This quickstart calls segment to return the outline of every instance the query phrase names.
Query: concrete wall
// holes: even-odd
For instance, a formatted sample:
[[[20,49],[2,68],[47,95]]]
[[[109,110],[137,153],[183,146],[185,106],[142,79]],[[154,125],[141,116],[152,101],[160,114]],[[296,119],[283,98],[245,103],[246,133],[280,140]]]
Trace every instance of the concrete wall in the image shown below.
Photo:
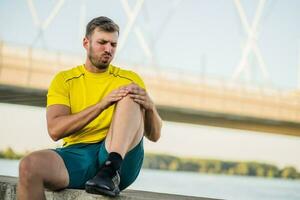
[[[99,195],[88,194],[84,190],[66,189],[59,192],[46,191],[46,196],[47,200],[104,200],[109,199],[132,200],[170,200],[183,200],[181,199],[190,200],[209,200],[209,198],[194,197],[188,196],[175,195],[158,193],[141,191],[130,190],[126,190],[122,192],[120,196],[116,198],[110,198]],[[0,200],[16,200],[16,189],[17,179],[16,177],[0,176]]]

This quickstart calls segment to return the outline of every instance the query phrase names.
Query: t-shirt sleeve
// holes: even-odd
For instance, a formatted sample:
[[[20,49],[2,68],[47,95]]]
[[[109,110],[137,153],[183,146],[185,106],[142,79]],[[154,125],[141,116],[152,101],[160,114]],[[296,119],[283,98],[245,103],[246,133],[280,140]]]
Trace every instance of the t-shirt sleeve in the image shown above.
[[[141,87],[142,88],[146,90],[146,87],[144,82],[140,76],[136,73],[131,71],[131,78],[133,81],[135,83]]]
[[[63,77],[63,72],[61,72],[57,74],[52,81],[48,90],[47,99],[47,107],[51,105],[58,104],[60,104],[65,105],[70,107],[69,92],[69,86],[65,80],[64,75]]]

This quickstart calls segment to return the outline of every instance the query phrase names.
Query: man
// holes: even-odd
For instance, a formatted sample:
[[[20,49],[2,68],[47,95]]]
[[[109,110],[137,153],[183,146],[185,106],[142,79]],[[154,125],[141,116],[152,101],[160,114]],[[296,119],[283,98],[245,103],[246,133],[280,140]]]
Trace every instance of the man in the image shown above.
[[[118,68],[110,64],[115,54],[119,33],[119,27],[110,19],[106,17],[98,17],[89,22],[86,29],[86,34],[83,40],[83,45],[87,53],[86,63],[69,70],[58,73],[55,77],[50,86],[47,97],[47,126],[50,137],[55,141],[63,139],[64,143],[63,148],[52,150],[43,150],[32,153],[22,159],[19,168],[18,199],[45,199],[44,187],[54,190],[66,188],[84,188],[87,192],[112,196],[116,196],[136,179],[142,166],[143,158],[143,135],[152,141],[157,141],[160,136],[162,122],[152,101],[146,92],[144,84],[138,75],[133,72]]]

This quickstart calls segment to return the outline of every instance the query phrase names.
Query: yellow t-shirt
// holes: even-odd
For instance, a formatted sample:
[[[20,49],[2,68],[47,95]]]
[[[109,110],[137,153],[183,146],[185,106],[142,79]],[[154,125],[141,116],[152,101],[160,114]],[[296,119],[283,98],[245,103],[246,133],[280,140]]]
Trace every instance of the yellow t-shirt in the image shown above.
[[[133,82],[145,89],[144,81],[135,73],[131,71],[121,69],[112,65],[110,65],[107,71],[103,73],[91,73],[85,69],[84,65],[81,65],[69,70],[58,73],[52,81],[47,94],[47,107],[56,104],[60,104],[69,106],[72,114],[80,112],[86,108],[99,102],[113,90],[117,89],[121,86],[129,84]],[[112,118],[115,106],[115,104],[106,109],[101,114],[82,129],[67,137],[63,138],[64,142],[64,146],[68,146],[72,144],[81,143],[95,143],[101,141],[106,137]]]

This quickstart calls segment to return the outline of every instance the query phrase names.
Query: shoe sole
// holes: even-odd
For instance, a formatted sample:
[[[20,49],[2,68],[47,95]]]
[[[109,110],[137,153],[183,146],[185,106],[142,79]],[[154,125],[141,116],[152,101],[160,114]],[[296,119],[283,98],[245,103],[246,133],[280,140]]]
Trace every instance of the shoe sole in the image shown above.
[[[88,193],[94,194],[98,194],[112,197],[115,197],[119,195],[119,191],[111,191],[97,187],[91,186],[86,185],[85,190]]]

